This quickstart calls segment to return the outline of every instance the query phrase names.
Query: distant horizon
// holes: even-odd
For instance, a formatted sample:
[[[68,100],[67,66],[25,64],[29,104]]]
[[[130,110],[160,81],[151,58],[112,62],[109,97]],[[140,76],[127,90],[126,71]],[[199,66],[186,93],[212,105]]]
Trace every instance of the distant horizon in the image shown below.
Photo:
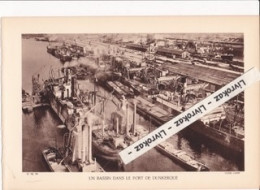
[[[25,33],[27,34],[22,34],[23,37],[30,35],[35,37],[40,36],[54,37],[63,38],[71,38],[92,37],[101,38],[99,37],[106,38],[104,37],[115,38],[125,38],[129,37],[130,34],[132,39],[133,37],[140,38],[146,38],[148,34],[149,35],[153,35],[154,39],[171,38],[184,39],[207,40],[211,40],[212,38],[217,39],[215,38],[230,39],[244,39],[244,37],[243,33],[87,33],[83,34],[75,33],[69,33],[65,34],[53,33],[52,34],[48,33],[41,33],[35,34]]]

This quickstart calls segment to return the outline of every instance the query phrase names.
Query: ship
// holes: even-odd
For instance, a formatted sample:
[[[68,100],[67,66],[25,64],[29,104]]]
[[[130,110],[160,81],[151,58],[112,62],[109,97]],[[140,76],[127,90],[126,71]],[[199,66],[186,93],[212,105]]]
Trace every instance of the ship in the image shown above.
[[[121,108],[111,114],[112,125],[105,130],[104,125],[101,129],[93,130],[93,145],[94,155],[105,159],[110,161],[117,162],[120,166],[121,162],[121,158],[119,156],[119,152],[133,143],[147,135],[152,129],[147,129],[141,125],[136,125],[136,116],[137,108],[139,104],[140,96],[130,101],[122,100]],[[186,151],[174,149],[172,145],[168,142],[164,142],[155,147],[156,149],[173,160],[175,162],[179,164],[185,168],[190,171],[209,171],[209,168],[204,164],[197,161],[185,152]],[[128,109],[131,102],[133,106],[133,124],[129,129]]]
[[[159,126],[167,122],[175,116],[173,115],[177,115],[188,109],[197,102],[203,98],[203,96],[200,90],[196,90],[199,86],[204,88],[207,85],[203,83],[193,84],[195,85],[189,85],[183,84],[177,85],[174,88],[183,93],[185,91],[187,93],[177,95],[176,93],[160,94],[154,95],[151,99],[145,96],[137,97],[138,102],[137,107],[137,111],[139,114],[153,122],[155,125]],[[244,139],[241,128],[236,125],[229,129],[225,129],[230,127],[228,125],[225,121],[231,116],[236,115],[237,120],[241,120],[243,113],[237,114],[231,114],[236,112],[226,111],[229,109],[223,109],[223,107],[219,107],[214,110],[199,120],[190,125],[187,130],[195,133],[199,136],[207,139],[235,152],[242,153],[244,152]],[[194,87],[196,91],[192,92]],[[156,105],[158,105],[158,102],[162,107]],[[237,124],[242,122],[237,121]]]
[[[84,141],[83,141],[80,133],[87,133],[88,137],[87,148],[89,157],[84,160],[91,160],[92,156],[92,153],[95,158],[101,158],[118,163],[119,165],[123,165],[119,153],[120,151],[149,133],[149,131],[140,125],[136,125],[136,115],[133,116],[133,124],[130,128],[128,117],[128,105],[123,95],[122,98],[122,104],[118,105],[118,109],[111,114],[111,117],[107,123],[105,123],[105,117],[97,113],[98,106],[104,108],[105,101],[109,100],[111,98],[101,98],[101,101],[96,102],[98,97],[96,92],[89,92],[87,96],[81,97],[79,86],[76,79],[76,75],[73,75],[71,68],[65,68],[60,70],[59,77],[50,76],[50,78],[44,82],[44,93],[48,100],[48,102],[52,109],[58,116],[63,123],[70,132],[70,134],[67,141],[72,141],[65,147],[70,147],[67,154],[71,155],[70,162],[70,168],[66,166],[65,164],[62,166],[64,171],[71,170],[75,164],[82,161],[82,148],[79,148]],[[48,149],[44,149],[43,154],[48,166],[53,159],[53,154],[64,159],[64,153],[57,151],[49,155]],[[88,127],[87,132],[83,132],[83,126]],[[92,161],[87,161],[87,163],[91,163],[91,165],[97,165]],[[134,109],[136,113],[136,104],[134,104]],[[57,166],[57,162],[53,165]],[[78,125],[79,121],[82,124]]]
[[[89,105],[84,104],[79,96],[79,90],[76,79],[69,68],[64,68],[62,74],[59,70],[59,76],[55,77],[52,71],[50,77],[44,81],[43,89],[41,93],[48,102],[47,102],[60,119],[69,132],[64,135],[64,146],[60,148],[55,148],[51,147],[47,148],[42,151],[43,156],[51,171],[69,171],[96,172],[103,171],[102,167],[97,162],[93,160],[92,153],[92,139],[93,117],[93,111],[97,105],[93,103],[94,99],[90,95],[93,100]]]
[[[104,123],[101,129],[99,128],[93,131],[93,154],[97,157],[103,158],[104,159],[118,164],[118,166],[122,166],[123,164],[121,159],[119,155],[119,152],[130,145],[143,137],[149,133],[149,130],[144,127],[144,126],[136,124],[136,104],[133,104],[134,109],[133,118],[133,123],[130,127],[128,115],[129,113],[129,103],[123,98],[121,106],[116,111],[112,112],[110,121],[111,121],[110,125],[106,125],[104,128]]]
[[[47,52],[53,55],[54,56],[55,55],[55,51],[56,51],[58,47],[57,46],[49,45],[47,47]]]
[[[194,69],[192,65],[184,64],[179,64],[172,66],[165,64],[164,69],[168,69],[168,71],[172,73],[166,77],[163,77],[163,72],[151,66],[144,70],[147,72],[142,72],[139,70],[135,72],[135,77],[129,78],[125,73],[126,67],[130,71],[126,62],[123,66],[123,61],[117,71],[121,72],[121,78],[122,84],[131,88],[138,92],[139,96],[136,98],[138,102],[137,105],[137,112],[144,117],[152,122],[156,125],[159,126],[167,122],[175,116],[190,108],[190,107],[204,98],[211,94],[225,83],[237,75],[228,73],[227,74],[221,84],[212,85],[212,80],[214,83],[219,79],[215,79],[217,75],[222,76],[222,73],[219,73],[215,76],[213,69],[203,69],[203,72],[209,72],[208,78],[203,75],[205,77],[195,76],[200,74],[199,70],[191,75],[188,74]],[[238,115],[233,112],[229,112],[220,107],[199,120],[190,125],[187,130],[193,134],[193,131],[199,137],[210,141],[223,148],[236,152],[240,154],[244,152],[244,141],[242,128],[237,125],[231,122],[232,127],[230,128],[226,122],[228,120],[229,116],[236,115],[238,121],[244,113],[242,112]],[[159,93],[149,93],[154,88],[159,89]],[[160,81],[160,78],[171,78],[171,80],[166,80]],[[113,87],[117,83],[113,82]],[[201,69],[205,67],[197,67]],[[120,87],[121,91],[124,89]],[[152,80],[146,80],[148,79],[154,79]],[[117,93],[120,94],[119,90]]]
[[[73,149],[73,147],[67,147],[67,151],[65,148],[60,148],[58,149],[54,147],[47,147],[49,148],[45,148],[42,152],[43,157],[48,166],[49,170],[53,172],[104,172],[104,170],[95,159],[94,161],[86,154],[83,155],[84,151],[82,149],[81,152],[82,156],[80,157],[75,156],[76,152],[78,152]],[[88,157],[89,159],[87,160],[83,157]],[[75,147],[79,145],[75,145]]]
[[[31,98],[29,94],[30,93],[25,92],[25,90],[22,90],[22,109],[24,113],[29,113],[33,111],[33,108]]]
[[[96,160],[93,160],[92,153],[92,140],[91,135],[92,137],[91,129],[92,127],[90,123],[86,123],[85,118],[77,117],[78,120],[74,127],[70,128],[68,133],[65,133],[63,140],[64,140],[63,144],[64,144],[62,148],[49,147],[43,150],[42,153],[43,157],[47,164],[50,171],[55,172],[104,172],[104,170],[99,164]]]
[[[57,149],[53,148],[54,147],[50,147],[45,149],[42,151],[42,154],[45,160],[48,165],[49,170],[53,172],[69,172],[71,171],[67,164],[62,164],[62,161],[63,159]]]
[[[185,152],[186,151],[175,149],[173,146],[173,145],[166,141],[162,143],[161,143],[155,147],[158,151],[167,156],[171,159],[179,164],[185,168],[189,171],[210,171],[210,170],[206,165],[202,163],[197,161]]]
[[[62,61],[63,62],[70,61],[73,59],[77,59],[81,57],[85,57],[87,54],[86,48],[82,45],[74,44],[70,44],[64,43],[61,45],[54,45],[56,46],[49,44],[47,47],[47,52],[51,54]]]
[[[63,45],[64,46],[59,46],[55,45],[57,46],[48,45],[47,48],[47,52],[59,59],[60,59],[61,62],[71,61],[74,55],[67,47]]]
[[[229,54],[225,53],[226,54],[221,54],[221,58],[224,62],[228,62],[233,61],[234,55],[233,54]]]
[[[92,134],[87,138],[91,139],[91,154],[93,150],[93,156],[122,164],[119,154],[120,151],[139,139],[148,134],[149,131],[142,126],[136,124],[136,115],[134,114],[133,122],[134,124],[130,127],[127,115],[128,105],[123,95],[122,98],[122,105],[118,105],[118,109],[111,114],[111,117],[107,123],[103,116],[98,114],[98,112],[93,110],[99,106],[104,108],[105,101],[110,99],[101,98],[101,101],[97,102],[97,93],[89,93],[87,97],[81,97],[76,78],[72,73],[70,68],[64,68],[63,71],[64,76],[56,77],[51,77],[45,81],[45,92],[48,98],[48,102],[53,110],[57,114],[68,130],[75,130],[77,119],[84,118],[88,123],[83,125],[90,126],[88,134]],[[136,104],[134,104],[134,109],[136,113]]]
[[[42,36],[44,37],[35,37],[35,40],[38,41],[49,41],[49,39],[50,38],[46,37]]]

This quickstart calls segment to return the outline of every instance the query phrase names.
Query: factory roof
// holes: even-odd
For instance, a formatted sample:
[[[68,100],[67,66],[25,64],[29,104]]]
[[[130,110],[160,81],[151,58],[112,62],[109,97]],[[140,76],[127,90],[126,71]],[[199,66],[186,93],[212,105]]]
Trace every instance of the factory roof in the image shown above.
[[[135,44],[129,44],[125,46],[128,48],[136,48],[143,51],[146,51],[148,47],[147,45]]]
[[[184,51],[183,50],[168,48],[158,48],[157,52],[161,52],[170,53],[174,55],[181,55]]]
[[[239,76],[241,76],[239,74],[235,73],[227,72],[229,71],[218,70],[210,68],[204,67],[197,65],[191,65],[183,63],[176,63],[178,64],[165,66],[166,67],[168,68],[170,72],[175,73],[182,75],[188,76],[199,80],[213,84],[220,86],[224,86],[226,84],[230,82]]]

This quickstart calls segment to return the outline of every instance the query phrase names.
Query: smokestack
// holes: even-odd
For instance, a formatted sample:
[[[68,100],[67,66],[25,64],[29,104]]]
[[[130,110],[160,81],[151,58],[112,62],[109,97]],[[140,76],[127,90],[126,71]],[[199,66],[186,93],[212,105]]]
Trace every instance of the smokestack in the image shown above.
[[[90,125],[88,125],[88,157],[89,163],[93,163],[92,158],[92,126]]]
[[[75,146],[73,148],[72,162],[76,161],[76,159],[80,157],[80,150],[81,152],[80,147],[79,140],[80,142],[79,138],[80,138],[78,134],[74,129],[73,132],[72,132],[75,139],[74,143],[75,141]]]
[[[82,129],[81,133],[82,137],[82,148],[81,146],[82,155],[81,153],[82,159],[82,163],[86,162],[85,161],[86,156],[85,155],[86,142],[85,137],[85,131],[86,131],[85,127],[86,129],[85,125],[82,125]]]
[[[104,138],[104,132],[105,118],[105,101],[103,101],[103,109],[102,107],[103,111],[103,116],[102,129],[102,138]]]
[[[128,136],[129,135],[128,133],[129,129],[128,131],[129,121],[129,107],[127,102],[126,104],[126,135]]]
[[[118,136],[119,124],[119,120],[117,116],[116,118],[116,136]]]
[[[75,93],[75,86],[74,88],[75,82],[75,78],[73,77],[71,77],[71,97],[74,97],[75,95],[74,91]]]

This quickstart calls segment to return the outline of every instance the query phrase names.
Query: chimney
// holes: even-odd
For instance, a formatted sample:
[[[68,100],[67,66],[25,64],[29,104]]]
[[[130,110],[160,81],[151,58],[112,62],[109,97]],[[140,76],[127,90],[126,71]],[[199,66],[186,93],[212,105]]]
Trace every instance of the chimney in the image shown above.
[[[86,141],[85,137],[86,131],[85,127],[86,129],[85,125],[82,125],[82,129],[81,133],[82,137],[82,148],[81,146],[82,155],[81,153],[82,159],[82,163],[86,162],[85,161],[86,155],[85,155]]]
[[[102,128],[102,138],[104,138],[104,132],[105,118],[105,102],[104,100],[102,104],[103,108],[102,107],[103,111],[102,109],[103,113],[103,117]]]
[[[128,133],[129,129],[128,131],[129,121],[129,106],[127,102],[126,105],[126,136],[130,135]]]
[[[119,126],[119,120],[117,116],[116,118],[116,136],[118,136]]]
[[[92,156],[92,126],[90,125],[88,125],[88,159],[89,163],[93,163]]]
[[[75,86],[74,86],[76,82],[74,77],[72,77],[71,80],[71,96],[74,97],[75,95]]]

